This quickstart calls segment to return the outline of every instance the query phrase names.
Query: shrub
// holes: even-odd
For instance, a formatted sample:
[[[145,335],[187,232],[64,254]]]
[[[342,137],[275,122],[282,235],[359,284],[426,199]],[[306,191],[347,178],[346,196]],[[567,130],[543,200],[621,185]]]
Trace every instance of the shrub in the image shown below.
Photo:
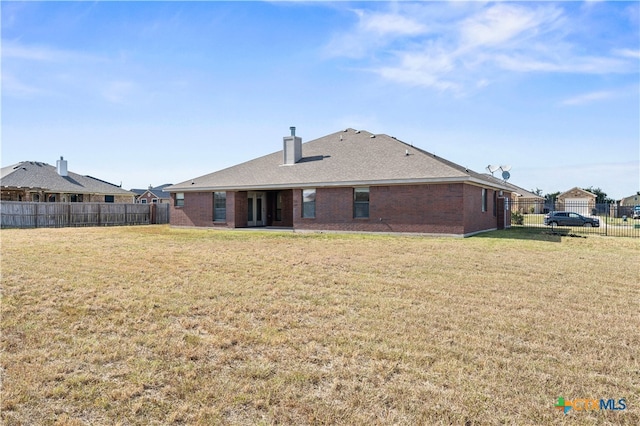
[[[512,224],[519,225],[523,225],[524,219],[524,218],[523,214],[517,211],[513,211],[511,214],[511,220]]]

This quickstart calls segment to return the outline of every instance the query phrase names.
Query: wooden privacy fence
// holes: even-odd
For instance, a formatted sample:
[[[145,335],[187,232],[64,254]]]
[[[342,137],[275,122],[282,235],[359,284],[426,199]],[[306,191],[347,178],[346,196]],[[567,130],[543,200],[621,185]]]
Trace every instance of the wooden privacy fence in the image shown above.
[[[126,204],[104,203],[48,203],[3,201],[0,205],[0,227],[6,228],[72,227],[89,226],[116,226],[127,225],[160,224],[169,223],[169,204]]]

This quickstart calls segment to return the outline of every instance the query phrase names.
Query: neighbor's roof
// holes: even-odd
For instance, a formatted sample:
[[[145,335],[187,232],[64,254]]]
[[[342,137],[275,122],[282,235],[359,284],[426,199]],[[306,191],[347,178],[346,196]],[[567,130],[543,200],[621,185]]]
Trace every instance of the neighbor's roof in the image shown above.
[[[253,160],[165,188],[169,192],[198,191],[301,188],[306,187],[346,186],[380,184],[398,184],[467,182],[506,190],[510,190],[500,182],[493,181],[480,174],[384,134],[374,134],[364,131],[357,131],[351,128],[302,144],[302,159],[294,165],[283,165],[283,150]]]
[[[158,198],[165,199],[171,198],[169,194],[162,191],[167,187],[173,184],[164,184],[157,187],[150,187],[147,189],[131,189],[130,191],[134,193],[138,196],[140,196],[147,192]]]
[[[573,188],[562,193],[556,196],[558,197],[555,198],[566,198],[567,195],[571,195],[571,193],[575,192],[582,193],[587,196],[595,198],[597,198],[596,194],[594,194],[586,190],[576,187]]]
[[[491,180],[495,181],[500,182],[510,189],[511,192],[519,197],[525,198],[527,199],[532,198],[541,200],[545,198],[518,186],[495,177],[493,175],[485,173],[484,176]]]
[[[0,185],[4,188],[38,189],[50,192],[80,194],[133,195],[134,194],[115,185],[90,176],[84,176],[68,171],[68,176],[60,176],[57,172],[56,167],[43,162],[25,161],[17,164],[1,168]]]

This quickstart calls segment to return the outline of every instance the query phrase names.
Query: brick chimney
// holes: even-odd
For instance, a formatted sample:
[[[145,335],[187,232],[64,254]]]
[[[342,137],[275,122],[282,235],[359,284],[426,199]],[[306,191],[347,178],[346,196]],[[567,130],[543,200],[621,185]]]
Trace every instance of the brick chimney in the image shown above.
[[[302,157],[302,151],[301,147],[302,143],[300,137],[295,136],[296,127],[290,127],[291,135],[283,138],[283,165],[292,165],[298,162]]]

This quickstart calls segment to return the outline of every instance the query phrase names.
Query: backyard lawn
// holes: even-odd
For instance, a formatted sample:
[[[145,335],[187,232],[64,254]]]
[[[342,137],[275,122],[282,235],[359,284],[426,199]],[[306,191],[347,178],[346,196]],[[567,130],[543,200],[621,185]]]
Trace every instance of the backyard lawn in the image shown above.
[[[496,424],[640,424],[640,238],[562,237],[541,229],[517,229],[493,232],[466,239],[399,236],[176,229],[165,226],[1,230],[1,419],[5,425],[302,424],[434,424],[473,425]],[[625,410],[570,410],[565,414],[554,406],[559,399],[625,399]]]

